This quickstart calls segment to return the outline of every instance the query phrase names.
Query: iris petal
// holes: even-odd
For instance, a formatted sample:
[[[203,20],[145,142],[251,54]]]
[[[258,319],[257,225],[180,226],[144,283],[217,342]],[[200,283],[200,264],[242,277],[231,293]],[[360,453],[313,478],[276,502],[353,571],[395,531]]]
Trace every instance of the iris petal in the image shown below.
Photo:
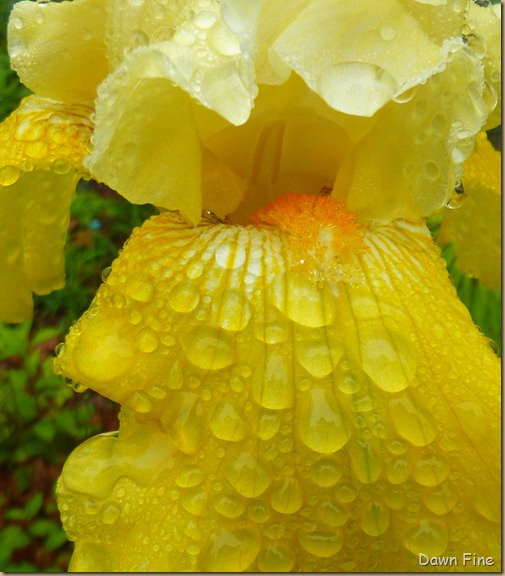
[[[193,229],[173,214],[165,213],[135,231],[91,307],[75,327],[55,363],[56,371],[123,404],[119,435],[92,438],[69,457],[57,488],[66,532],[77,543],[71,569],[139,571],[228,569],[234,571],[283,568],[301,571],[419,570],[418,554],[459,556],[470,548],[499,559],[499,510],[500,363],[457,298],[437,249],[423,224],[403,221],[362,231],[366,250],[353,254],[341,252],[338,267],[322,266],[318,280],[292,250],[289,232],[279,234],[265,228],[202,224]],[[354,274],[339,274],[339,265],[352,267]],[[344,233],[344,220],[335,226]]]

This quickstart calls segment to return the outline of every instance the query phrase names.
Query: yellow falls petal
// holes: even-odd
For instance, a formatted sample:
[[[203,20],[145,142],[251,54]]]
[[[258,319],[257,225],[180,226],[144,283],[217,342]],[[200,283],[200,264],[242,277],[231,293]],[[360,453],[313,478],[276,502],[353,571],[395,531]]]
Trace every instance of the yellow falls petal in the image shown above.
[[[456,210],[448,210],[444,212],[441,231],[439,239],[441,243],[454,242],[456,247],[457,266],[469,276],[477,278],[490,290],[501,290],[501,246],[502,242],[501,225],[501,154],[493,149],[485,133],[480,133],[477,138],[475,150],[465,164],[465,169],[462,180],[466,197],[464,203]]]
[[[310,4],[275,42],[272,48],[276,54],[305,80],[311,89],[315,91],[332,107],[345,113],[363,116],[371,116],[386,103],[412,87],[426,80],[442,63],[442,56],[438,46],[431,41],[422,30],[416,20],[407,13],[398,0],[382,0],[379,12],[374,0],[362,0],[358,3],[340,3],[329,0],[319,0]]]
[[[105,0],[76,0],[62,3],[50,2],[38,3],[23,1],[15,4],[9,21],[8,46],[12,67],[16,70],[24,84],[37,94],[69,103],[92,99],[96,96],[97,85],[106,77],[108,70],[105,40]]]
[[[155,217],[134,232],[91,307],[74,327],[55,361],[56,371],[123,404],[119,434],[99,436],[87,441],[69,457],[58,484],[59,505],[67,534],[76,544],[71,570],[84,571],[420,571],[419,554],[460,557],[469,550],[494,560],[489,570],[500,570],[500,364],[457,296],[437,250],[424,224],[401,221],[361,232],[346,216],[336,220],[329,209],[317,241],[306,231],[310,266],[299,259],[301,236],[293,246],[291,214],[286,230],[200,223],[195,229],[170,212]],[[363,250],[348,253],[340,246],[350,227],[362,236]],[[336,251],[320,256],[309,247],[330,239]],[[315,276],[313,263],[320,258],[321,267]],[[311,215],[294,211],[297,220]]]
[[[180,211],[190,222],[196,223],[200,218],[202,209],[201,174],[201,147],[193,117],[190,97],[179,88],[173,85],[166,74],[167,62],[163,54],[151,47],[131,54],[119,68],[101,85],[96,106],[95,127],[92,152],[84,161],[95,179],[104,182],[131,202],[139,204],[150,203],[163,208]]]
[[[478,59],[460,40],[447,43],[448,61],[444,70],[410,93],[404,102],[391,102],[378,112],[372,128],[343,161],[336,180],[333,194],[337,199],[344,200],[351,210],[356,211],[362,218],[388,221],[395,218],[416,218],[429,215],[444,205],[462,173],[463,164],[473,150],[475,134],[479,132],[487,116],[487,111],[481,99],[483,87],[483,72]]]
[[[2,258],[0,289],[0,318],[5,321],[16,322],[29,319],[32,311],[32,292],[43,294],[62,287],[64,283],[64,264],[63,252],[71,202],[80,176],[86,173],[81,163],[92,130],[89,118],[90,109],[77,105],[66,107],[56,102],[35,96],[24,99],[19,108],[0,125],[0,196],[3,208],[1,215],[0,253]]]

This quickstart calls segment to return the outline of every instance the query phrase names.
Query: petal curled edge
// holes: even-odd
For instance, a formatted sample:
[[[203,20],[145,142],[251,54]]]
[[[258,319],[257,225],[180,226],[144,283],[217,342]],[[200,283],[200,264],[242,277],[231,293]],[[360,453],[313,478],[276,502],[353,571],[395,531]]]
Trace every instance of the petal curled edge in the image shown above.
[[[445,210],[439,239],[441,243],[455,242],[458,267],[468,275],[479,279],[485,287],[491,290],[500,290],[501,282],[501,154],[493,149],[485,133],[479,133],[475,150],[465,164],[462,180],[467,199],[457,210]]]
[[[8,47],[12,65],[25,85],[39,95],[69,103],[93,99],[96,95],[97,85],[107,76],[108,68],[106,56],[105,29],[106,16],[105,9],[105,0],[76,0],[72,2],[54,3],[37,3],[25,1],[15,4],[9,21],[8,38]]]
[[[87,144],[92,130],[89,118],[90,108],[77,105],[66,107],[56,102],[31,95],[0,126],[0,196],[3,208],[0,226],[0,251],[1,257],[0,290],[0,318],[11,323],[30,319],[32,311],[31,293],[45,294],[64,285],[64,262],[63,251],[68,223],[70,205],[79,176],[86,175],[81,160],[87,150]]]
[[[192,105],[190,96],[170,81],[171,64],[163,53],[154,46],[132,52],[119,68],[114,71],[100,87],[96,104],[95,129],[92,140],[92,153],[83,161],[94,178],[105,183],[131,202],[138,204],[150,203],[169,210],[179,210],[188,221],[195,223],[200,219],[202,208],[201,175],[201,148],[198,134],[193,118]]]
[[[482,99],[484,86],[483,69],[478,57],[460,40],[448,40],[444,46],[446,64],[444,70],[434,75],[425,83],[415,88],[404,102],[390,102],[375,115],[376,122],[371,129],[344,160],[337,176],[333,195],[343,201],[363,218],[388,221],[398,218],[417,218],[430,215],[444,205],[462,173],[464,162],[472,152],[477,134],[484,123],[488,113]]]
[[[436,246],[424,224],[401,221],[364,232],[365,251],[348,260],[355,278],[328,277],[315,284],[300,263],[293,269],[289,246],[276,234],[260,228],[202,224],[194,229],[176,216],[166,212],[135,230],[89,310],[68,337],[55,365],[56,371],[123,404],[119,434],[87,440],[67,461],[57,489],[65,529],[76,545],[72,568],[79,571],[233,571],[281,568],[296,571],[365,571],[372,565],[384,571],[418,571],[419,554],[459,556],[470,548],[495,558],[498,568],[500,545],[500,364],[457,296]],[[293,521],[302,522],[311,517],[313,540],[292,529]],[[272,531],[263,529],[266,511],[280,550],[275,558],[269,558]],[[360,536],[365,555],[356,555],[355,535]],[[379,534],[384,546],[374,546]]]
[[[389,101],[411,88],[425,81],[443,62],[439,48],[425,33],[419,24],[402,6],[397,0],[383,0],[379,12],[374,0],[367,0],[349,4],[327,0],[312,1],[274,42],[273,50],[286,64],[304,78],[309,87],[315,91],[332,107],[344,113],[362,116],[371,116]]]

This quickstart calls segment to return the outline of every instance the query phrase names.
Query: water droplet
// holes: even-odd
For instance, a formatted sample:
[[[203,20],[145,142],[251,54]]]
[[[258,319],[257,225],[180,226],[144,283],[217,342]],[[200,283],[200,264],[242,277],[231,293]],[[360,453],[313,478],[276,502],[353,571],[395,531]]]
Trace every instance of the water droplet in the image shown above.
[[[100,513],[100,517],[103,523],[109,525],[115,524],[118,520],[121,514],[121,509],[117,505],[111,504],[105,504],[102,508]]]
[[[312,335],[311,339],[307,337],[295,343],[295,356],[299,363],[313,376],[317,378],[323,378],[333,371],[344,354],[344,349],[341,343],[323,333],[316,340]]]
[[[214,301],[212,308],[216,323],[223,328],[230,331],[239,331],[244,329],[247,325],[251,317],[251,308],[249,303],[238,291],[232,290],[227,290],[218,300]]]
[[[429,417],[424,412],[417,408],[408,396],[404,395],[399,398],[390,400],[389,405],[394,426],[398,434],[416,446],[427,446],[436,438],[436,428]]]
[[[225,469],[225,476],[234,488],[242,495],[249,498],[253,498],[262,494],[268,487],[271,481],[270,476],[266,468],[251,454],[247,452],[244,452],[231,459]]]
[[[316,531],[308,533],[299,530],[298,535],[298,541],[303,548],[309,553],[322,558],[328,558],[338,553],[342,547],[343,543],[343,539],[340,533],[336,531]]]
[[[348,514],[344,508],[337,503],[330,500],[325,500],[320,503],[317,510],[319,518],[325,523],[333,527],[341,527],[347,522],[348,518]]]
[[[447,202],[446,201],[446,206],[451,209],[458,209],[463,205],[467,198],[467,193],[461,181],[458,181],[455,186]]]
[[[380,37],[384,40],[389,41],[394,39],[397,35],[396,29],[389,25],[385,24],[380,27],[379,32]]]
[[[64,159],[56,159],[52,161],[51,166],[51,171],[61,175],[67,174],[71,171],[72,167],[68,160]]]
[[[287,477],[282,483],[272,487],[270,494],[270,502],[273,509],[282,514],[291,514],[297,512],[301,507],[303,503],[303,493],[300,484],[296,478],[292,477]]]
[[[103,282],[105,282],[109,276],[112,271],[112,268],[109,266],[102,271],[101,277]]]
[[[456,404],[453,409],[459,422],[468,438],[479,441],[483,440],[488,436],[490,429],[489,420],[480,404],[476,402],[469,401]]]
[[[202,516],[207,502],[207,493],[204,491],[197,491],[184,494],[180,500],[183,507],[186,511],[195,516]]]
[[[206,30],[212,27],[216,21],[216,15],[210,11],[204,10],[197,13],[194,18],[194,24],[202,30]]]
[[[200,469],[188,464],[181,467],[175,478],[175,482],[179,487],[184,488],[188,488],[197,486],[201,484],[205,478],[204,473]]]
[[[140,30],[137,30],[132,33],[130,43],[131,47],[134,49],[144,46],[147,46],[149,43],[149,38],[146,33]]]
[[[142,272],[137,272],[129,276],[127,283],[127,294],[134,300],[139,302],[146,303],[152,299],[154,291],[153,281],[148,275]]]
[[[434,180],[438,178],[440,174],[440,170],[438,164],[432,161],[429,161],[425,163],[424,167],[425,173],[428,179]]]
[[[252,378],[251,386],[254,400],[262,407],[270,409],[284,409],[292,407],[294,403],[294,390],[292,370],[292,360],[283,348],[265,347],[265,355],[258,364]]]
[[[474,33],[471,33],[463,36],[463,41],[472,49],[475,54],[479,59],[483,59],[487,52],[487,46],[485,40],[481,37]]]
[[[214,500],[214,507],[217,512],[223,516],[227,518],[236,518],[242,514],[245,510],[245,506],[242,500],[238,496],[228,494],[219,496]]]
[[[130,403],[136,412],[144,414],[149,413],[152,409],[153,405],[151,400],[144,392],[136,391],[131,397]]]
[[[202,570],[208,572],[241,572],[246,570],[254,561],[260,550],[260,540],[257,534],[251,530],[243,529],[244,530],[224,531],[220,532],[217,536],[213,536],[209,546],[201,555]]]
[[[160,417],[168,432],[172,440],[179,450],[186,454],[195,454],[199,449],[203,441],[204,431],[203,412],[198,395],[194,393],[179,393],[166,408]]]
[[[129,320],[131,324],[136,325],[140,324],[142,320],[142,315],[140,311],[136,309],[132,309],[129,315]]]
[[[448,486],[445,484],[436,490],[429,492],[424,492],[422,496],[423,502],[429,510],[438,515],[444,515],[451,511],[455,506],[457,502],[457,497]]]
[[[261,501],[255,501],[249,506],[248,513],[249,518],[256,524],[261,524],[265,522],[270,518],[271,514],[270,510],[268,506],[265,502]],[[266,527],[264,531],[269,538],[274,537],[268,533],[268,527]],[[278,531],[276,529],[276,534]]]
[[[89,389],[88,388],[88,387],[80,383],[75,381],[71,381],[70,383],[70,387],[77,393],[82,393]]]
[[[303,442],[311,449],[319,453],[330,453],[338,451],[346,444],[350,437],[340,406],[335,396],[325,389],[317,388],[300,394],[300,398],[297,404],[297,415],[296,422],[299,435]]]
[[[37,10],[35,13],[35,21],[39,24],[43,24],[45,20],[45,16],[42,10]]]
[[[398,392],[404,390],[411,384],[417,368],[416,359],[411,342],[402,335],[395,331],[387,329],[381,320],[369,320],[360,322],[359,326],[360,336],[360,345],[362,357],[362,368],[379,388],[387,392]]]
[[[183,282],[185,283],[178,284],[171,290],[168,296],[168,302],[172,309],[177,312],[186,313],[193,311],[197,306],[200,300],[200,296],[193,282]]]
[[[258,421],[257,428],[256,432],[257,436],[263,440],[268,440],[272,438],[276,435],[279,430],[281,421],[279,416],[274,413],[262,413]]]
[[[389,481],[393,484],[400,484],[406,481],[409,477],[412,471],[412,467],[410,463],[407,459],[403,458],[397,458],[392,460],[386,464],[386,474]]]
[[[258,557],[257,562],[258,568],[263,572],[290,572],[294,565],[294,560],[291,554],[284,549],[276,546],[269,547],[261,551]]]
[[[450,467],[446,459],[441,456],[435,455],[428,458],[423,458],[418,461],[414,469],[414,479],[420,484],[424,486],[435,486],[443,482],[448,476],[450,471]]]
[[[65,350],[65,344],[63,341],[56,346],[54,351],[56,356],[59,356],[64,354]]]
[[[317,460],[313,465],[311,472],[312,478],[317,485],[324,487],[334,486],[340,479],[342,474],[341,466],[334,461],[328,458]]]
[[[220,439],[235,442],[242,440],[247,435],[247,427],[245,422],[238,412],[235,406],[228,402],[220,402],[217,406],[210,420],[209,426],[213,434]]]
[[[443,554],[447,548],[448,538],[446,529],[436,522],[428,521],[422,521],[419,525],[407,531],[404,537],[404,544],[407,549],[416,555],[422,553],[428,556],[439,556]]]
[[[235,352],[233,340],[223,330],[206,326],[202,326],[181,336],[181,343],[188,360],[197,366],[206,370],[217,370],[229,366],[234,362],[235,356]]]
[[[359,481],[365,484],[370,484],[376,481],[381,474],[383,463],[380,453],[380,443],[375,437],[369,440],[352,439],[348,444],[347,449],[354,474]]]
[[[412,100],[416,94],[419,87],[415,86],[411,88],[410,88],[399,94],[397,94],[393,97],[393,101],[397,103],[402,104],[406,103]]]
[[[21,176],[22,172],[19,168],[13,166],[7,165],[9,166],[4,166],[0,168],[0,186],[9,186],[15,184]]]
[[[389,526],[390,516],[389,511],[381,504],[377,502],[370,502],[364,510],[362,514],[360,523],[361,527],[365,533],[371,536],[376,537],[384,533]]]
[[[157,334],[153,330],[149,328],[145,328],[138,333],[136,341],[137,346],[139,350],[145,353],[152,353],[158,348],[159,344],[159,340]]]
[[[218,247],[215,253],[215,260],[220,267],[224,269],[235,269],[241,267],[244,263],[246,259],[246,251],[239,245],[229,243],[231,244],[224,244]]]

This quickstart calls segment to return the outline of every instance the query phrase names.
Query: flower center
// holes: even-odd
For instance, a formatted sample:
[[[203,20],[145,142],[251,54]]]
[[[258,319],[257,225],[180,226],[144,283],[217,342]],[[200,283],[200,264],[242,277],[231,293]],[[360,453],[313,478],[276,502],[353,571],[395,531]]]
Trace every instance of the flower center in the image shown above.
[[[348,257],[365,249],[363,228],[356,222],[356,215],[348,210],[344,204],[335,200],[329,196],[300,194],[291,193],[281,196],[267,206],[258,209],[250,217],[251,223],[258,228],[273,228],[279,231],[286,241],[293,254],[298,265],[311,261],[319,267],[330,268],[332,263],[340,263]]]

